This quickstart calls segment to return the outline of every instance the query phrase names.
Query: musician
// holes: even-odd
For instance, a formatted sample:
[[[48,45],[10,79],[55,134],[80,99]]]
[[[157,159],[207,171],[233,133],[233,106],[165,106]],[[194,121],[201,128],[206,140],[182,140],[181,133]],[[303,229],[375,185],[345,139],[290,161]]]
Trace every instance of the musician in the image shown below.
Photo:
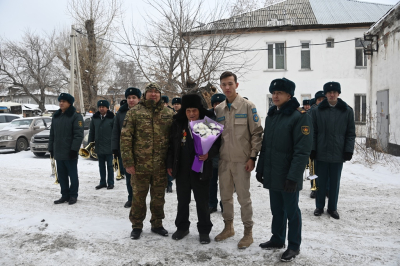
[[[113,159],[111,145],[111,139],[114,121],[114,113],[109,110],[109,102],[106,100],[99,100],[97,103],[98,110],[93,116],[90,124],[90,128],[88,142],[95,142],[95,151],[97,155],[98,159],[99,168],[100,174],[100,184],[96,186],[96,190],[103,188],[112,189],[114,188],[114,180]],[[106,178],[106,165],[107,167],[107,181]]]
[[[51,157],[56,160],[58,180],[61,188],[61,198],[55,201],[54,204],[59,204],[67,202],[71,205],[77,203],[79,183],[77,170],[78,154],[83,138],[84,134],[83,120],[82,115],[78,114],[73,104],[74,102],[74,97],[67,93],[61,93],[58,98],[60,109],[54,113],[51,126],[48,147]]]
[[[272,236],[269,241],[259,245],[264,249],[280,249],[285,247],[286,229],[287,222],[289,227],[288,234],[288,248],[281,256],[281,261],[291,261],[299,254],[301,241],[301,229],[302,225],[301,214],[298,204],[299,198],[299,192],[302,188],[303,180],[303,172],[308,161],[312,143],[312,134],[313,130],[311,118],[304,109],[299,108],[300,104],[294,96],[295,87],[295,83],[286,78],[272,80],[269,90],[272,95],[274,106],[269,109],[267,117],[265,121],[265,128],[259,160],[256,170],[256,178],[265,188],[269,189],[270,204],[272,216],[272,223],[271,228]]]
[[[125,174],[126,178],[126,185],[128,193],[128,199],[124,206],[126,208],[131,208],[132,204],[132,195],[131,174],[126,172],[122,161],[120,149],[120,139],[123,122],[128,111],[139,103],[142,95],[141,91],[138,88],[130,87],[125,91],[126,103],[121,106],[116,115],[116,118],[114,119],[114,123],[112,135],[112,147],[113,153],[115,157],[119,158],[119,162],[120,170],[121,174]]]

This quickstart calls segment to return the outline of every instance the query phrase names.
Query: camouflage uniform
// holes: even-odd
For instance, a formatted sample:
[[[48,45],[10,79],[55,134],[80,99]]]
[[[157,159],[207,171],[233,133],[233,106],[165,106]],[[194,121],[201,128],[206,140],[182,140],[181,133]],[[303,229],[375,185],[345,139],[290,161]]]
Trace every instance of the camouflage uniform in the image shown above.
[[[146,199],[150,186],[150,193],[151,197],[150,208],[152,215],[150,222],[153,228],[157,228],[162,227],[162,219],[165,217],[163,208],[165,202],[164,198],[167,185],[166,170],[166,160],[169,140],[170,128],[172,124],[172,117],[174,114],[169,108],[165,107],[162,101],[155,103],[154,101],[145,99],[127,112],[121,133],[121,154],[124,167],[126,168],[134,165],[136,173],[132,175],[131,182],[133,190],[133,196],[132,205],[129,217],[132,224],[132,229],[143,229],[143,221],[146,216]],[[145,88],[160,90],[157,84],[152,83]]]

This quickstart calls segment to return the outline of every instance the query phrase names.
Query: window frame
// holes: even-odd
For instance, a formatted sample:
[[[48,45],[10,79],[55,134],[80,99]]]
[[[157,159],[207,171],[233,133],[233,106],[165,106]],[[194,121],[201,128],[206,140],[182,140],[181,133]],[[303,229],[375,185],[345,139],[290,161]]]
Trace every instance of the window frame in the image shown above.
[[[358,68],[363,68],[361,69],[367,68],[367,61],[368,61],[367,57],[364,53],[364,48],[362,44],[360,45],[362,46],[357,46],[357,41],[360,41],[361,44],[362,38],[355,38],[355,67]],[[361,56],[362,61],[362,65],[357,65],[357,53],[360,49],[361,50],[362,58]]]
[[[326,48],[334,48],[334,38],[327,38],[326,41]],[[331,46],[328,46],[328,43],[331,43]]]
[[[356,124],[366,125],[367,113],[366,98],[367,94],[363,93],[355,93],[354,96],[354,119]],[[357,97],[358,99],[358,104],[357,101]]]
[[[311,70],[311,41],[307,40],[309,41],[300,41],[301,45],[300,62],[300,69],[303,70]],[[307,68],[303,68],[302,63],[302,56],[303,58],[302,52],[305,51],[309,51],[309,67]],[[306,43],[308,44],[308,48],[303,48],[303,44]]]
[[[267,44],[267,71],[286,71],[287,65],[286,43],[285,41],[277,41],[275,42],[269,42],[265,43]],[[283,44],[283,68],[276,68],[276,44]],[[273,67],[271,69],[269,66],[269,60],[270,56],[269,51],[269,45],[271,45],[273,46],[272,55],[273,59],[272,63]]]

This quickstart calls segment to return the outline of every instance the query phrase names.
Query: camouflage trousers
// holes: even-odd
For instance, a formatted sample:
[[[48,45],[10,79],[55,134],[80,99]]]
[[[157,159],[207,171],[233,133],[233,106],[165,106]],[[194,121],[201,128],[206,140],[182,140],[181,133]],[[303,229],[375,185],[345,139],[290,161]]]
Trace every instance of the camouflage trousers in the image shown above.
[[[141,229],[143,228],[143,222],[146,216],[147,209],[146,200],[149,189],[151,198],[150,203],[150,210],[152,215],[150,221],[152,228],[157,228],[162,226],[162,221],[165,217],[164,213],[165,195],[165,190],[167,186],[167,178],[165,174],[160,175],[144,174],[137,174],[131,176],[131,182],[133,194],[131,210],[130,211],[129,218],[132,224],[132,229],[138,228]]]

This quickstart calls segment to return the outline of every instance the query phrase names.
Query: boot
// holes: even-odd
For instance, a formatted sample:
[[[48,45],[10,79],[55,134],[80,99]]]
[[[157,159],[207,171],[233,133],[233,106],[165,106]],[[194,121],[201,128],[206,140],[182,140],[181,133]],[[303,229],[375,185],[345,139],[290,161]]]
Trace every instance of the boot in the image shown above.
[[[225,226],[223,230],[220,234],[215,237],[215,241],[221,241],[233,236],[235,235],[233,224],[233,220],[225,221],[224,219]]]
[[[252,226],[249,226],[244,228],[244,234],[243,238],[239,241],[238,246],[239,249],[244,249],[248,247],[253,243],[252,230]]]

